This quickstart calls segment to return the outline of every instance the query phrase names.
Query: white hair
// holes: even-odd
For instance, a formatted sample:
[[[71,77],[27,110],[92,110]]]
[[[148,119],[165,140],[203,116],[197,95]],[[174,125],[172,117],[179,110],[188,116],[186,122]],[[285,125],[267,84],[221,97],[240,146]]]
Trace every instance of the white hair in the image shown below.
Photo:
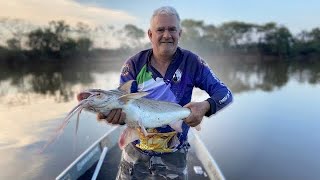
[[[178,27],[179,29],[181,25],[180,24],[180,17],[178,13],[175,8],[174,8],[170,6],[164,6],[162,7],[161,7],[155,10],[154,11],[150,21],[150,26],[152,26],[153,20],[156,16],[161,15],[171,15],[169,16],[173,15],[176,16],[176,17],[178,21]]]

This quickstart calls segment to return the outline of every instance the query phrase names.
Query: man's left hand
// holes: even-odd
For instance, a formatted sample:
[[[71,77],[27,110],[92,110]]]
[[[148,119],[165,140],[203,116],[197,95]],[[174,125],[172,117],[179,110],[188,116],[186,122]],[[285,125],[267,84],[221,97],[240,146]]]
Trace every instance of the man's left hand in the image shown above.
[[[202,120],[204,115],[209,111],[210,107],[210,105],[208,101],[204,101],[202,102],[191,102],[185,105],[184,107],[189,108],[191,110],[191,114],[185,119],[184,118],[185,123],[192,127],[194,127],[200,124]]]

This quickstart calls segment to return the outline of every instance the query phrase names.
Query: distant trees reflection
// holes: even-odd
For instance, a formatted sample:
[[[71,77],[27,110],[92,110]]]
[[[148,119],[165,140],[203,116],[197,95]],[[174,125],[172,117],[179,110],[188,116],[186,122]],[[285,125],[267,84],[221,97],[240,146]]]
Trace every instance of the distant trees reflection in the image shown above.
[[[268,62],[256,63],[242,63],[236,60],[225,60],[220,60],[208,62],[212,68],[213,67],[214,72],[229,86],[234,93],[238,93],[242,92],[258,90],[267,91],[273,91],[284,86],[291,80],[295,80],[302,83],[315,84],[320,83],[320,62],[312,63],[303,63],[301,62],[289,63],[285,61]]]
[[[6,67],[0,66],[0,84],[6,81],[9,82],[11,87],[16,87],[18,90],[18,92],[25,93],[33,93],[46,95],[55,97],[56,102],[63,102],[70,101],[74,96],[72,89],[73,86],[77,84],[87,85],[94,82],[94,77],[93,79],[92,73],[89,67],[78,66],[78,67],[67,65],[62,66],[55,64],[40,64],[42,65],[29,66],[25,66],[19,69],[13,68],[13,69]],[[3,91],[1,88],[0,86],[1,91]]]
[[[302,83],[316,84],[320,83],[320,62],[312,63],[303,63],[299,62],[295,63],[289,63],[285,61],[269,62],[265,63],[241,63],[236,60],[224,60],[215,58],[217,60],[208,61],[214,71],[231,89],[235,93],[258,90],[267,91],[272,91],[278,88],[285,86],[288,81],[294,79]],[[15,69],[3,68],[3,65],[0,69],[0,84],[5,81],[10,82],[10,86],[18,88],[22,93],[34,93],[52,96],[58,102],[64,102],[69,101],[74,97],[74,93],[72,89],[75,85],[88,85],[96,83],[93,74],[98,72],[102,74],[102,76],[108,76],[108,72],[119,72],[122,63],[120,63],[109,66],[104,63],[100,63],[93,66],[88,66],[88,65],[77,67],[69,66],[45,65],[37,68],[33,67],[25,68],[27,67],[22,68],[18,71]],[[107,81],[105,85],[106,87],[108,82]]]

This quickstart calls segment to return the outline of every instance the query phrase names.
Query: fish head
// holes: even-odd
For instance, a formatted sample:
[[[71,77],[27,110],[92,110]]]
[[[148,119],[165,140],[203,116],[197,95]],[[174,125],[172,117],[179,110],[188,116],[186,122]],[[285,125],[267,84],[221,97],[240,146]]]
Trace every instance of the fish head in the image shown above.
[[[83,108],[90,111],[96,112],[100,112],[102,113],[113,109],[118,108],[119,104],[117,100],[119,98],[118,97],[122,94],[111,91],[106,91],[99,89],[91,89],[84,91],[77,94],[77,98],[79,102],[80,103],[81,103]]]

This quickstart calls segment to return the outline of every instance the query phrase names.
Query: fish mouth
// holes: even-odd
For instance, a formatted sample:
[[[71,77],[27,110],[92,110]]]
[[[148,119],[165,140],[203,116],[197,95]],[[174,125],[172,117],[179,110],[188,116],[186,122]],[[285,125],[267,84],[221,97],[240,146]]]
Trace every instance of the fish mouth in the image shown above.
[[[77,95],[77,99],[79,102],[83,100],[88,98],[88,97],[92,95],[92,93],[88,92],[82,92]]]

